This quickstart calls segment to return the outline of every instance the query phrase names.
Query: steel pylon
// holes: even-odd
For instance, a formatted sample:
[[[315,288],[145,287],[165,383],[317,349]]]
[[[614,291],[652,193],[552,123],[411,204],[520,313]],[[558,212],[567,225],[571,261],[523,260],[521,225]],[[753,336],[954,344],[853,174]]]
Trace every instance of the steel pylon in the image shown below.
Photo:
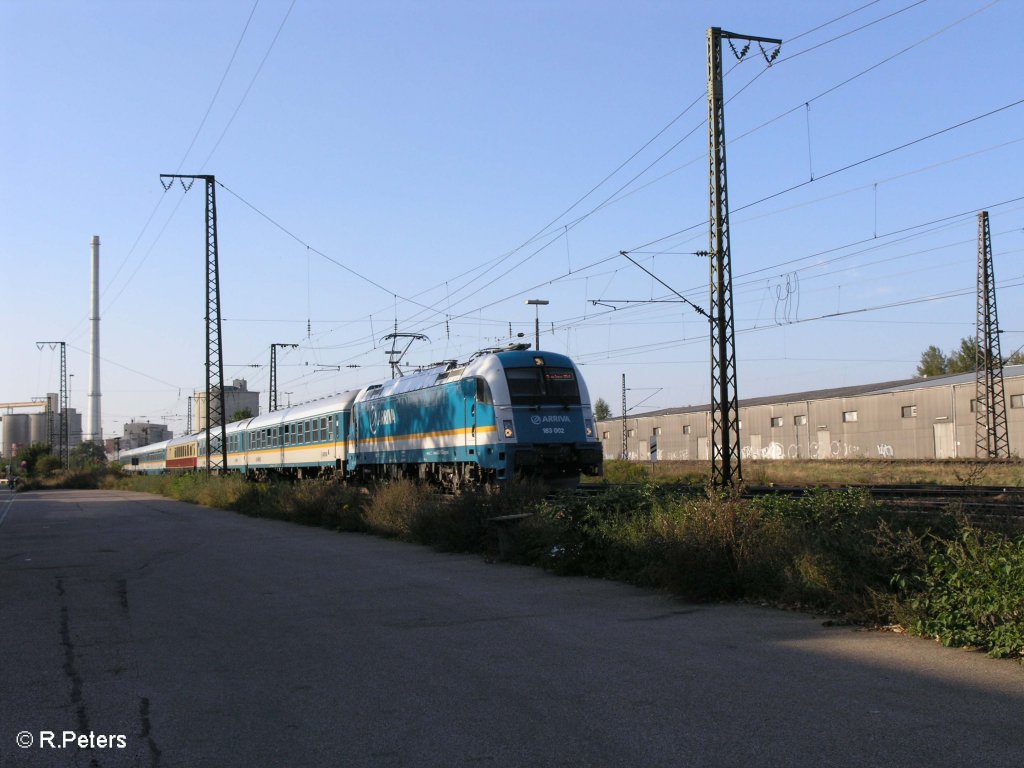
[[[992,251],[988,212],[984,210],[978,214],[978,263],[976,349],[976,457],[981,458],[1009,458],[1009,446],[1004,389],[1003,362],[1001,356]]]

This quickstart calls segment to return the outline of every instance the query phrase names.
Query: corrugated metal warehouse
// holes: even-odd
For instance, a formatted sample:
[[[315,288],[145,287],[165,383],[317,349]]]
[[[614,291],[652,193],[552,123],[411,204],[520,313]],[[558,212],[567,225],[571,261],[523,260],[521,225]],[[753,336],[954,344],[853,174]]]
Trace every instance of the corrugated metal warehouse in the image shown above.
[[[970,373],[838,388],[739,401],[740,441],[743,460],[776,459],[841,459],[845,458],[914,459],[975,458],[976,454],[976,374]],[[630,460],[709,460],[710,405],[660,410],[626,418],[626,453]],[[1017,457],[1024,455],[1024,364],[1004,369],[1004,388],[1010,455]],[[599,431],[606,460],[622,457],[622,418],[599,421]]]

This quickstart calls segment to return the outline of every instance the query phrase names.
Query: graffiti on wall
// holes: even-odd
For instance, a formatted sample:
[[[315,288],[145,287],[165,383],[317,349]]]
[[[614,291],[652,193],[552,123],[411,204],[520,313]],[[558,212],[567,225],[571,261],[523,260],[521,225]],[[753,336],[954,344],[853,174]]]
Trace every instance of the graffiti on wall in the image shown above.
[[[870,457],[872,453],[858,445],[850,444],[837,440],[826,443],[810,442],[807,451],[803,453],[797,444],[790,444],[788,447],[776,442],[770,442],[768,446],[757,449],[750,446],[743,447],[741,453],[743,459],[754,460],[774,460],[806,458],[847,458]],[[875,446],[875,452],[879,458],[894,458],[895,453],[893,447],[885,442]]]

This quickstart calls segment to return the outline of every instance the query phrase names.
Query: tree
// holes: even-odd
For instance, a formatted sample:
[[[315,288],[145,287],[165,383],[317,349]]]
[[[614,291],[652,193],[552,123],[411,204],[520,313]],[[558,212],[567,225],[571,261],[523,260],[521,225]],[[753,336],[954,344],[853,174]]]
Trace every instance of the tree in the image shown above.
[[[959,348],[952,350],[947,357],[937,346],[931,345],[921,354],[921,361],[917,368],[917,375],[923,377],[972,372],[976,371],[978,345],[975,337],[965,337],[961,339]],[[1024,350],[1017,350],[1003,360],[1003,365],[1017,365],[1024,364]]]
[[[948,365],[947,372],[951,374],[973,372],[977,369],[977,359],[978,347],[976,339],[972,337],[966,337],[961,340],[959,349],[952,351],[947,359]]]
[[[920,377],[925,377],[941,375],[948,372],[948,363],[946,357],[938,347],[931,345],[921,354],[921,362],[917,368],[917,375]]]
[[[33,443],[18,450],[14,458],[13,471],[18,474],[34,475],[38,469],[41,474],[46,474],[54,468],[53,463],[59,469],[60,459],[52,456],[53,462],[43,461],[46,457],[51,457],[51,447],[44,443]]]
[[[605,420],[611,417],[611,410],[609,404],[602,398],[598,398],[594,405],[594,415],[597,420]]]
[[[231,422],[235,422],[245,420],[253,417],[253,414],[250,408],[243,408],[234,412],[231,418]]]
[[[87,441],[80,444],[71,451],[69,458],[69,463],[72,467],[83,468],[87,468],[93,466],[106,464],[106,456],[105,451],[102,445],[91,441]]]

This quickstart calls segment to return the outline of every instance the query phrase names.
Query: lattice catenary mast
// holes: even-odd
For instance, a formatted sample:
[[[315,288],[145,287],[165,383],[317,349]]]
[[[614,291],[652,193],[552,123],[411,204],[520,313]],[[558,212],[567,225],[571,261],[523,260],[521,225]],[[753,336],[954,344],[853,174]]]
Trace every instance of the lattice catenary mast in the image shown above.
[[[707,32],[708,58],[708,101],[710,201],[710,230],[709,235],[711,314],[711,442],[712,485],[729,488],[742,480],[741,465],[731,262],[729,235],[722,59],[722,40],[726,39],[738,59],[742,59],[755,41],[770,66],[781,49],[781,40],[740,35],[712,27]],[[741,51],[737,51],[731,40],[743,40],[747,43]],[[777,46],[770,55],[764,50],[763,43]]]
[[[628,461],[627,425],[626,415],[627,409],[627,401],[626,376],[624,372],[622,375],[622,401],[621,424],[621,458]]]
[[[36,343],[37,349],[41,349],[45,346],[49,346],[51,350],[60,347],[60,388],[58,417],[59,421],[59,431],[58,454],[63,468],[67,469],[69,465],[69,437],[67,367],[66,356],[66,343],[62,341],[45,341]],[[53,444],[52,425],[52,408],[48,408],[51,420],[50,435],[51,449]]]
[[[206,212],[205,216],[207,252],[206,265],[206,366],[205,440],[207,473],[227,468],[226,420],[224,410],[224,393],[222,329],[220,305],[219,268],[215,190],[215,176],[209,175],[160,174],[160,178],[165,190],[169,189],[175,179],[179,179],[187,193],[195,179],[204,179],[206,190]],[[219,428],[219,440],[214,439],[213,427]]]
[[[988,212],[984,210],[978,214],[977,320],[976,339],[976,457],[981,458],[1009,458],[1009,445],[1004,390],[1003,362],[1001,356],[992,251]]]
[[[278,410],[277,366],[277,348],[298,348],[298,344],[290,343],[271,343],[270,373],[270,382],[269,411],[272,412]]]

